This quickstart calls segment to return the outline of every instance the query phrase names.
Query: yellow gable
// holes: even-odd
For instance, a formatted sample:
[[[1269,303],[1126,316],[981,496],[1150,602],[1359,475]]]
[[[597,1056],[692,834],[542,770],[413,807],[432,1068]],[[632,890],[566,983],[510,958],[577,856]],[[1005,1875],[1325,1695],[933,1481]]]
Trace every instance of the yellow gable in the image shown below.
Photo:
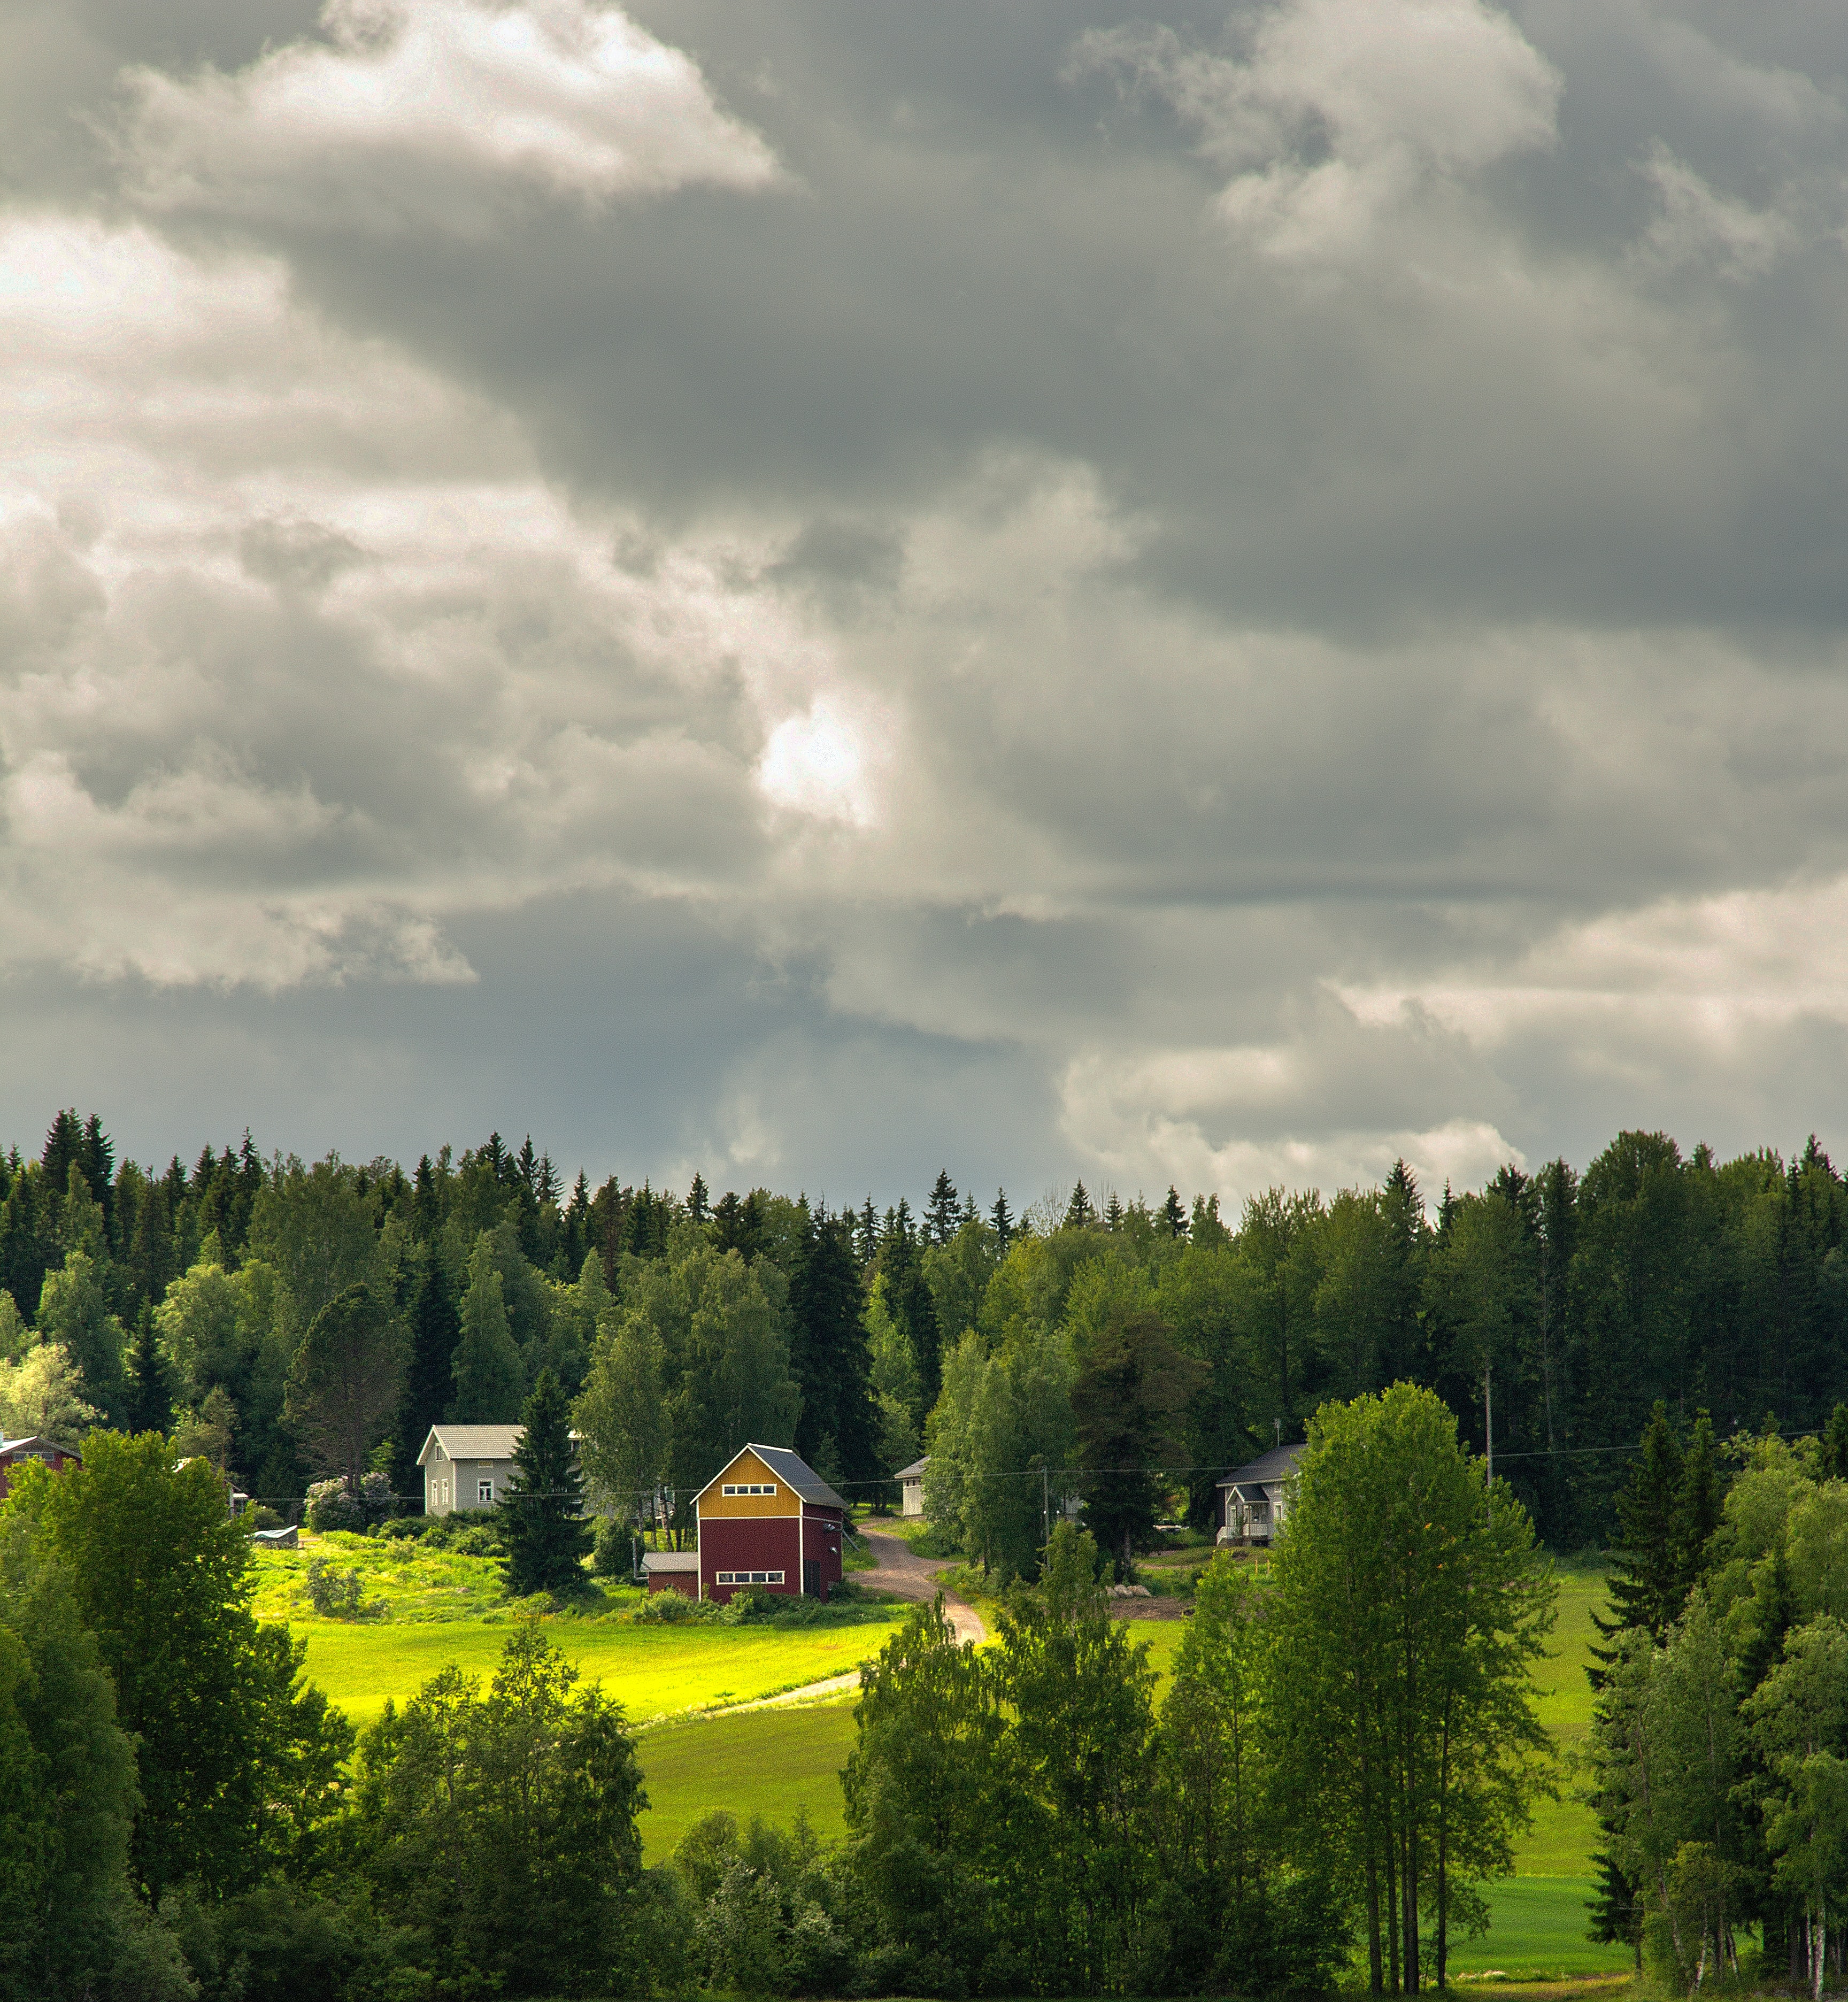
[[[795,1515],[801,1512],[800,1498],[754,1453],[746,1448],[700,1493],[696,1506],[699,1516]]]

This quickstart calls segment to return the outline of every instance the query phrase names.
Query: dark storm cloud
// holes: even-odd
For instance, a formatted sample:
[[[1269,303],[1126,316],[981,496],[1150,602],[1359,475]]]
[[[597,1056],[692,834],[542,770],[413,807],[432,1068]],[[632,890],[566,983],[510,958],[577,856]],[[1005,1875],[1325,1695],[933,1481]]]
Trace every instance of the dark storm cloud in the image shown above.
[[[1835,952],[1848,848],[1842,638],[1848,411],[1839,364],[1848,218],[1848,32],[1834,9],[1340,0],[1150,9],[794,4],[513,7],[466,0],[268,10],[12,8],[0,335],[12,359],[0,480],[0,870],[16,1128],[82,1090],[47,1083],[75,1047],[134,1052],[108,1078],[151,1132],[188,1102],[260,1104],[285,1144],[391,1147],[550,1118],[555,1149],[636,1174],[722,1161],[741,1179],[877,1187],[1083,1170],[1135,1187],[1353,1178],[1409,1156],[1460,1180],[1647,1118],[1745,1146],[1833,1117],[1843,1025]]]

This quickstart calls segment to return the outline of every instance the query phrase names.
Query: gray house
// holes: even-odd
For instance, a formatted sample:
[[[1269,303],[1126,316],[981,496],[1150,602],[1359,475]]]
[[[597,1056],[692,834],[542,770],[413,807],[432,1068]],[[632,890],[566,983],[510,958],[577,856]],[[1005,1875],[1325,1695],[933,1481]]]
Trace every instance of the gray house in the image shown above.
[[[1286,1520],[1293,1492],[1293,1476],[1305,1447],[1301,1443],[1279,1446],[1228,1474],[1217,1484],[1222,1505],[1218,1541],[1267,1544],[1274,1540]]]
[[[515,1472],[512,1452],[524,1428],[518,1425],[441,1425],[432,1428],[417,1458],[424,1477],[424,1513],[434,1517],[458,1511],[491,1508],[504,1495]]]

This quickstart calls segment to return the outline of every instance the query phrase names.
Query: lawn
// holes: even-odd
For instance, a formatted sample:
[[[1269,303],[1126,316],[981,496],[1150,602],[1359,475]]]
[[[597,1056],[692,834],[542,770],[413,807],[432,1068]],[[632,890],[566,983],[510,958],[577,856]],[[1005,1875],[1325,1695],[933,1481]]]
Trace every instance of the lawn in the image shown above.
[[[896,1621],[795,1631],[751,1627],[633,1626],[622,1623],[559,1619],[546,1622],[546,1634],[587,1679],[598,1681],[637,1723],[681,1711],[746,1701],[852,1670],[880,1646]],[[490,1619],[413,1625],[309,1620],[294,1623],[309,1642],[307,1672],[361,1729],[375,1720],[389,1697],[402,1702],[450,1662],[484,1679],[491,1676],[511,1630],[510,1621]]]
[[[753,1815],[786,1825],[804,1810],[818,1835],[832,1840],[846,1831],[839,1774],[855,1742],[853,1696],[746,1713],[662,1724],[641,1733],[637,1746],[651,1807],[640,1819],[646,1861],[664,1861],[689,1827],[706,1813],[724,1808],[745,1822]]]
[[[1538,1714],[1562,1750],[1567,1768],[1562,1793],[1567,1794],[1578,1781],[1570,1767],[1585,1745],[1591,1721],[1592,1694],[1585,1673],[1596,1636],[1591,1615],[1606,1606],[1606,1581],[1603,1569],[1561,1565],[1556,1571],[1560,1586],[1557,1622],[1550,1642],[1551,1658],[1537,1668]],[[1554,1876],[1577,1878],[1586,1874],[1598,1843],[1596,1820],[1590,1808],[1569,1798],[1537,1804],[1532,1830],[1515,1846],[1515,1872],[1521,1877]]]
[[[1634,1966],[1629,1947],[1594,1945],[1585,1938],[1588,1920],[1586,1901],[1595,1889],[1595,1880],[1586,1876],[1517,1876],[1488,1889],[1493,1920],[1489,1934],[1480,1939],[1454,1942],[1449,1959],[1453,1975],[1498,1970],[1518,1977],[1624,1974]]]

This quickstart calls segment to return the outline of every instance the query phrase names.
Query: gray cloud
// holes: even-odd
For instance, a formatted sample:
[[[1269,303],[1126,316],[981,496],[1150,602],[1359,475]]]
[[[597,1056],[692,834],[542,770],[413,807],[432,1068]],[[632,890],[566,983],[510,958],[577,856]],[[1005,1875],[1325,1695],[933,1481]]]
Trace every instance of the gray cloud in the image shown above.
[[[93,1097],[142,1149],[252,1120],[284,1143],[396,1149],[527,1123],[593,1167],[897,1193],[947,1161],[965,1181],[1102,1175],[1125,1188],[1354,1179],[1407,1152],[1430,1180],[1589,1146],[1638,1119],[1733,1146],[1794,1139],[1838,1117],[1848,828],[1843,640],[1848,416],[1838,361],[1848,222],[1848,33],[1825,12],[1477,0],[1296,0],[1152,9],[790,5],[553,9],[404,0],[366,35],[352,12],[187,5],[167,19],[18,6],[0,298],[0,969],[13,1131]],[[417,101],[392,82],[406,49],[434,80]]]

